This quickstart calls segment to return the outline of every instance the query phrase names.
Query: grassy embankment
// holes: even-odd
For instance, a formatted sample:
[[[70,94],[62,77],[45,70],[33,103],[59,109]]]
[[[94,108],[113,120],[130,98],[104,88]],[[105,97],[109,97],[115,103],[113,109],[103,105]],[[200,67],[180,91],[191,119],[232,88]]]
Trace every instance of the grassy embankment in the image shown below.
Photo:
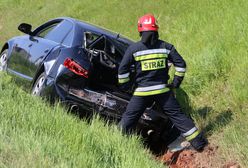
[[[136,21],[138,17],[148,12],[154,13],[159,19],[161,38],[173,43],[186,60],[188,64],[188,72],[182,86],[190,102],[190,107],[184,104],[186,110],[190,112],[196,120],[197,124],[206,131],[211,143],[219,145],[222,153],[220,157],[226,160],[235,159],[244,167],[248,165],[248,126],[247,122],[248,114],[248,90],[247,85],[248,79],[247,71],[248,59],[247,54],[248,24],[248,1],[242,0],[198,1],[194,0],[182,1],[160,1],[152,2],[127,0],[129,1],[82,1],[78,0],[72,1],[61,0],[52,2],[48,1],[16,0],[0,0],[0,45],[10,37],[20,34],[16,29],[19,22],[28,22],[36,26],[51,18],[62,16],[70,16],[96,24],[111,29],[134,39],[139,39],[136,30]],[[130,149],[136,149],[137,142],[133,139],[123,145],[120,140],[117,132],[115,138],[107,139],[108,144],[106,148],[99,147],[98,144],[105,145],[104,139],[100,135],[108,137],[108,129],[104,128],[107,132],[103,131],[95,132],[94,126],[89,126],[62,113],[52,113],[59,110],[48,107],[36,100],[32,100],[23,91],[19,97],[15,92],[21,92],[11,84],[4,82],[1,76],[1,84],[7,88],[1,91],[1,99],[0,103],[1,113],[0,163],[9,166],[14,159],[16,164],[28,165],[30,161],[24,162],[29,159],[34,166],[37,158],[38,163],[52,165],[61,164],[67,165],[81,163],[104,165],[110,160],[110,164],[118,163],[125,164],[149,162],[147,160],[139,161],[140,153],[136,157],[121,152],[130,152],[134,154]],[[80,137],[88,134],[89,139],[81,142]],[[180,99],[183,103],[187,97],[180,95]],[[33,110],[29,110],[27,104],[32,105]],[[60,123],[65,122],[61,125],[64,131],[60,132]],[[51,122],[49,126],[42,127],[47,122]],[[103,124],[95,121],[96,127]],[[94,153],[94,149],[100,150],[98,154]],[[81,155],[86,160],[79,160]],[[80,139],[70,137],[72,134]],[[41,116],[47,116],[44,121]],[[91,144],[83,149],[85,144]],[[125,146],[130,143],[130,148]],[[24,100],[30,100],[25,104]],[[21,126],[17,124],[22,121]],[[63,133],[68,139],[64,138]],[[93,149],[92,154],[89,150]],[[81,148],[80,144],[84,144]]]
[[[0,167],[102,167],[108,168],[111,167],[151,167],[154,165],[158,167],[163,167],[152,160],[150,155],[144,150],[139,142],[137,137],[132,137],[128,138],[121,136],[120,132],[113,126],[106,126],[98,119],[93,120],[89,125],[75,117],[68,114],[58,105],[52,107],[46,104],[42,100],[33,97],[25,92],[15,84],[13,84],[13,80],[9,77],[0,73],[1,82],[0,83],[0,116],[1,120],[0,125]]]

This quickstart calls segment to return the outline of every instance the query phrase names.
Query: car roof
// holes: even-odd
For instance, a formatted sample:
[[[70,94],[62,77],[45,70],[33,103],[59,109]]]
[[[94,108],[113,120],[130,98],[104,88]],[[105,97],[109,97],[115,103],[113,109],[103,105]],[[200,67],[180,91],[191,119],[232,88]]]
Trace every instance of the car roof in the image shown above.
[[[110,38],[119,40],[124,42],[130,45],[133,43],[134,43],[134,41],[123,36],[117,33],[111,31],[99,26],[88,23],[87,22],[68,17],[59,17],[61,18],[57,18],[53,20],[60,19],[67,20],[73,23],[75,24],[73,25],[79,26],[84,29],[87,30],[89,30],[95,32],[95,33],[104,35],[110,37]]]

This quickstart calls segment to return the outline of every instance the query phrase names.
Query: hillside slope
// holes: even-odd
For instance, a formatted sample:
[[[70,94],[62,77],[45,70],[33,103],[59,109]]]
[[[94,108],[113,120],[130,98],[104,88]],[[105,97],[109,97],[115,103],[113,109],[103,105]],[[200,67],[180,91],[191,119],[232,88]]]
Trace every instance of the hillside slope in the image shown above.
[[[247,122],[248,118],[248,90],[247,86],[248,78],[247,72],[248,58],[248,32],[248,2],[244,0],[237,0],[201,1],[193,0],[181,1],[177,0],[171,1],[140,1],[128,0],[124,1],[112,0],[100,0],[86,1],[76,0],[72,1],[62,0],[54,1],[42,0],[0,0],[0,44],[13,36],[22,34],[15,29],[19,23],[24,22],[32,23],[34,27],[52,18],[62,16],[68,16],[84,20],[102,26],[120,33],[138,41],[138,34],[136,31],[136,24],[138,17],[146,13],[153,13],[157,16],[160,27],[160,37],[165,40],[174,44],[183,57],[187,60],[188,71],[182,87],[184,92],[178,90],[178,97],[183,106],[185,111],[190,112],[198,124],[206,133],[211,143],[219,146],[219,154],[221,159],[226,160],[237,160],[244,167],[248,166],[248,126]],[[3,123],[1,128],[3,132],[6,127]]]
[[[112,167],[125,168],[130,167],[139,168],[162,167],[161,163],[156,162],[148,152],[144,150],[137,137],[123,137],[116,127],[112,126],[108,126],[97,118],[87,125],[87,121],[82,121],[75,116],[70,115],[58,104],[52,107],[48,105],[41,100],[28,94],[16,85],[13,79],[6,75],[0,73],[0,120],[0,167],[75,167],[108,168]]]

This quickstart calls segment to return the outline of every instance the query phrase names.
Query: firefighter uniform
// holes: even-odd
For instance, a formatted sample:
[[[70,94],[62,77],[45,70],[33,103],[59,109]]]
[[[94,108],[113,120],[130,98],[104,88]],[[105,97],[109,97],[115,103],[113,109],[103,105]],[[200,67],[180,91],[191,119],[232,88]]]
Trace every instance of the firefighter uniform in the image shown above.
[[[138,21],[138,30],[142,38],[139,42],[133,44],[127,49],[119,67],[118,72],[118,78],[122,88],[127,89],[126,86],[129,86],[130,76],[130,69],[134,64],[135,70],[135,86],[133,95],[125,111],[119,124],[124,132],[130,132],[136,125],[139,119],[145,110],[151,103],[155,102],[162,108],[164,112],[187,140],[190,141],[192,146],[197,150],[202,150],[206,144],[206,141],[196,127],[192,119],[188,118],[181,110],[180,106],[170,88],[178,88],[183,80],[186,69],[186,64],[184,60],[177,51],[173,45],[158,39],[158,26],[155,18],[152,14],[148,14],[141,17]],[[169,68],[168,64],[172,63],[175,68],[174,78],[172,84],[168,84],[169,76],[168,74]]]
[[[120,123],[122,129],[128,132],[133,128],[134,128],[143,112],[144,112],[148,105],[155,101],[159,105],[161,106],[165,114],[167,114],[173,123],[183,134],[188,141],[196,137],[199,133],[192,120],[188,118],[185,114],[181,112],[180,106],[175,98],[174,94],[167,86],[169,77],[168,72],[169,68],[168,65],[168,61],[174,64],[176,70],[173,84],[174,83],[175,87],[179,86],[184,76],[186,69],[186,65],[184,60],[179,54],[173,45],[170,44],[163,41],[159,40],[153,48],[149,48],[141,42],[138,42],[128,48],[124,56],[119,68],[118,79],[119,77],[119,83],[123,85],[127,84],[129,81],[130,69],[131,65],[135,65],[136,73],[136,87],[134,91],[133,96],[130,101]]]

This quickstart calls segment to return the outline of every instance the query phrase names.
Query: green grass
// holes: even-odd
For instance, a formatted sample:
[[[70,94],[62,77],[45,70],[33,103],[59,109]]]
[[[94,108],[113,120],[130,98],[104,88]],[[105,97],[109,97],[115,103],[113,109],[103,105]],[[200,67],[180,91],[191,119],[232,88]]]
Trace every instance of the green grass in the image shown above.
[[[237,0],[233,1],[229,0],[210,1],[204,0],[200,1],[194,0],[178,1],[180,0],[168,1],[140,1],[128,0],[124,1],[112,0],[103,0],[85,1],[79,0],[69,1],[65,0],[51,1],[46,0],[42,1],[26,0],[0,0],[0,44],[2,44],[11,37],[22,34],[17,29],[18,24],[22,22],[32,23],[35,27],[44,22],[55,17],[68,16],[80,19],[95,24],[99,25],[120,33],[133,39],[138,40],[138,35],[136,28],[137,18],[148,12],[155,14],[158,19],[160,27],[160,37],[165,40],[174,44],[178,50],[187,62],[188,67],[188,71],[182,87],[186,94],[181,92],[179,98],[181,103],[185,102],[189,104],[182,104],[188,113],[190,112],[200,127],[205,130],[211,143],[218,145],[221,151],[221,157],[228,161],[228,159],[237,160],[245,168],[248,164],[248,139],[247,135],[248,129],[248,86],[247,88],[248,78],[247,72],[248,58],[247,42],[248,36],[248,2],[244,0]],[[10,158],[16,159],[21,157],[20,153],[25,153],[19,151],[19,142],[11,143],[10,142],[20,138],[10,135],[8,140],[1,142],[1,146],[10,146],[4,150],[16,151],[20,154],[14,154]],[[51,156],[39,157],[44,154],[37,149],[38,156],[29,152],[25,152],[34,163],[36,158],[43,158],[40,164],[52,164],[57,165]],[[33,144],[36,149],[39,145],[32,142],[26,142],[33,140],[25,136],[24,141],[29,145]],[[1,132],[11,131],[4,121],[1,127]],[[19,111],[20,118],[28,114],[24,111]],[[40,106],[34,107],[34,111],[41,110]],[[41,131],[36,135],[43,137]],[[13,98],[13,102],[17,102],[17,98]],[[15,107],[20,110],[19,106],[17,103]],[[27,125],[34,120],[28,120]],[[13,134],[17,128],[13,127]],[[58,118],[63,120],[63,116]],[[50,129],[45,129],[48,133]],[[6,92],[12,92],[7,89]],[[0,106],[2,109],[2,100]],[[67,115],[60,114],[66,117]]]
[[[124,168],[129,167],[162,167],[162,165],[153,160],[148,151],[144,150],[138,137],[126,137],[122,136],[115,126],[110,126],[103,123],[99,118],[95,118],[89,125],[84,121],[80,120],[76,117],[69,114],[58,104],[51,107],[46,104],[41,100],[28,94],[18,87],[10,77],[0,73],[1,82],[0,83],[0,116],[1,120],[0,125],[0,167],[95,167],[107,168],[112,167]]]

